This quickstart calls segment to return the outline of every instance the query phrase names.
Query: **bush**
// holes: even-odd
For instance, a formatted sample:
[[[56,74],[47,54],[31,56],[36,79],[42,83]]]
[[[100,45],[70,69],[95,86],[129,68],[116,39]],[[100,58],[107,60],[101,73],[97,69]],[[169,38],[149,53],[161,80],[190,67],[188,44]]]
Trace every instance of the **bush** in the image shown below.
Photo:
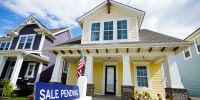
[[[1,79],[0,85],[1,85],[5,86],[3,88],[3,96],[6,97],[10,97],[13,92],[14,92],[13,89],[13,85],[8,84],[10,83],[10,80],[6,79]]]

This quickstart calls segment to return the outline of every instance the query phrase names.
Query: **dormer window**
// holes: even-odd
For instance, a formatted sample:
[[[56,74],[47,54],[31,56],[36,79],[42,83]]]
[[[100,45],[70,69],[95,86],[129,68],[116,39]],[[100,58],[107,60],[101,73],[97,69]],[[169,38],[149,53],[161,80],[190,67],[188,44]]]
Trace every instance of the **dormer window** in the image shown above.
[[[122,21],[117,21],[117,39],[127,39],[127,20],[120,20]]]
[[[100,23],[92,23],[91,37],[91,41],[99,41],[100,35]]]
[[[104,22],[104,40],[113,40],[113,22]]]
[[[17,49],[31,49],[33,44],[33,42],[35,35],[21,35],[19,39],[19,40],[18,44]]]
[[[89,37],[92,44],[93,43],[97,43],[112,42],[125,41],[130,39],[129,34],[130,36],[129,32],[130,26],[129,19],[124,18],[120,19],[104,20],[96,22],[91,22],[90,27],[91,29]]]

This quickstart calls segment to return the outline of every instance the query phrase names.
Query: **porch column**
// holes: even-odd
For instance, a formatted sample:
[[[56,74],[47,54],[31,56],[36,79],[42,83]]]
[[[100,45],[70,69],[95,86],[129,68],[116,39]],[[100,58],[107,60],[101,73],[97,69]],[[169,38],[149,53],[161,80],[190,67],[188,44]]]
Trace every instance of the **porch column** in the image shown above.
[[[85,65],[86,70],[87,84],[87,90],[86,95],[89,96],[93,96],[94,95],[94,91],[93,76],[93,56],[91,55],[87,55],[86,62],[86,67]]]
[[[89,55],[87,55],[86,62],[86,67],[85,65],[86,71],[87,83],[89,84],[93,84],[93,56]]]
[[[18,77],[20,72],[23,61],[24,57],[22,55],[18,55],[17,58],[17,60],[16,60],[14,68],[10,79],[11,81],[10,82],[14,87],[15,88]]]
[[[123,85],[130,86],[132,86],[131,76],[130,63],[129,59],[129,55],[123,55]]]
[[[64,60],[62,56],[63,55],[57,55],[55,64],[52,76],[50,82],[57,83],[61,83],[62,70],[63,64],[63,60]]]
[[[165,89],[166,94],[171,94],[171,95],[174,99],[175,100],[187,100],[188,98],[188,93],[187,89],[184,89],[184,87],[181,81],[181,80],[178,69],[175,58],[174,53],[167,53],[166,56],[167,56],[165,60],[166,75],[167,77],[167,85]]]
[[[127,99],[131,98],[132,94],[131,95],[132,91],[134,94],[134,86],[132,85],[131,76],[130,63],[129,59],[129,55],[122,55],[123,57],[123,82],[121,88],[121,99],[124,100],[129,100]]]
[[[165,87],[170,88],[184,88],[183,84],[182,84],[180,76],[177,65],[175,58],[174,53],[170,53],[166,54],[167,56],[167,58],[165,60],[165,65],[167,80],[167,86]]]
[[[0,78],[3,71],[7,58],[8,57],[0,56]]]
[[[39,82],[40,76],[42,69],[43,64],[44,63],[40,62],[37,74],[36,81],[37,82]]]

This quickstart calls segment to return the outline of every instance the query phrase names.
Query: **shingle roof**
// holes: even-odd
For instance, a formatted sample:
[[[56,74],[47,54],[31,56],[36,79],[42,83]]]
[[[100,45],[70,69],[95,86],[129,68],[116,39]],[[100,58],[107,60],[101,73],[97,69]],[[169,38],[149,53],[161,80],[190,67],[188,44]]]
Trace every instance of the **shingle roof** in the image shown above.
[[[124,42],[108,43],[94,44],[96,43],[92,44],[82,44],[83,45],[102,45],[107,44],[107,45],[111,44],[109,45],[116,44],[142,44],[146,43],[144,44],[157,43],[167,43],[182,42],[188,42],[174,37],[169,36],[156,32],[146,29],[142,29],[139,31],[139,35],[140,41],[136,41]],[[75,45],[81,45],[81,38],[83,36],[79,36],[79,37],[72,39],[68,41],[62,43],[55,46],[54,47],[70,46]]]

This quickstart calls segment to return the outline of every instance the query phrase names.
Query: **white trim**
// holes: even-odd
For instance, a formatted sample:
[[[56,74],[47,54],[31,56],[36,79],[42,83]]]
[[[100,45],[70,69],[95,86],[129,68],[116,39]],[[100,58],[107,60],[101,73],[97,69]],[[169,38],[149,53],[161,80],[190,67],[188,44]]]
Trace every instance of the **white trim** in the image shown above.
[[[199,51],[198,51],[196,39],[199,38],[200,38],[200,37],[196,37],[198,38],[194,39],[194,42],[197,54],[198,56],[200,53]]]
[[[40,61],[38,68],[36,79],[36,82],[39,82],[40,77],[43,65],[42,61],[41,63]]]
[[[11,44],[11,42],[10,41],[6,41],[4,42],[0,42],[0,47],[1,49],[1,44],[4,43],[5,43],[5,47],[4,45],[3,50],[5,50],[7,43],[10,42],[8,49],[8,51]],[[1,50],[0,49],[0,51],[1,51]]]
[[[12,37],[12,40],[10,41],[10,45],[8,49],[9,50],[10,50],[12,42],[13,42],[14,37]]]
[[[184,60],[188,60],[188,59],[192,58],[192,54],[190,48],[191,47],[186,48],[188,49],[190,56],[186,58],[185,55],[185,50],[187,49],[183,50],[183,52]]]
[[[133,62],[134,66],[134,71],[135,85],[135,89],[138,90],[152,90],[151,85],[151,80],[150,75],[149,66],[150,62]],[[148,80],[148,88],[144,88],[146,87],[142,88],[138,87],[137,74],[137,66],[146,66],[147,70]]]
[[[106,73],[105,69],[106,71],[106,66],[115,66],[116,67],[115,72],[116,70],[115,74],[116,72],[116,79],[117,81],[114,80],[116,85],[115,88],[116,88],[116,92],[115,90],[116,94],[114,95],[118,96],[119,95],[118,92],[118,62],[103,62],[103,75],[102,88],[102,94],[105,94],[105,71]]]
[[[138,28],[139,30],[138,23],[138,17],[136,17],[135,20],[136,24],[136,28],[137,40],[139,40],[139,32]]]
[[[70,69],[71,64],[69,62],[68,73],[67,74],[66,85],[68,85],[68,81]]]
[[[8,73],[9,71],[9,69],[14,69],[14,66],[11,66],[11,63],[14,61],[12,60],[11,60],[5,74],[4,78],[10,79],[9,78],[8,74],[9,76],[9,74],[12,75],[12,72]],[[5,66],[4,65],[4,67],[5,67]]]
[[[26,73],[24,77],[30,78],[34,78],[34,74],[35,68],[36,63],[29,63],[28,66]],[[28,75],[28,72],[30,68],[30,65],[33,65],[32,74],[30,75]]]
[[[166,87],[166,79],[164,73],[164,68],[163,64],[165,63],[161,63],[161,69],[162,75],[163,85],[165,89]]]
[[[45,39],[45,34],[42,34],[42,36],[40,42],[39,49],[37,50],[42,51]]]
[[[32,50],[32,49],[35,39],[36,34],[30,34],[26,35],[20,35],[18,39],[17,46],[16,44],[15,50]],[[32,42],[30,48],[29,49],[25,49],[25,46],[27,42],[28,38],[28,36],[33,36]],[[18,49],[19,44],[21,37],[26,37],[24,44],[22,49]]]
[[[60,33],[64,32],[68,30],[70,30],[70,28],[65,28],[67,29],[64,29],[60,31],[53,33],[54,36]]]

